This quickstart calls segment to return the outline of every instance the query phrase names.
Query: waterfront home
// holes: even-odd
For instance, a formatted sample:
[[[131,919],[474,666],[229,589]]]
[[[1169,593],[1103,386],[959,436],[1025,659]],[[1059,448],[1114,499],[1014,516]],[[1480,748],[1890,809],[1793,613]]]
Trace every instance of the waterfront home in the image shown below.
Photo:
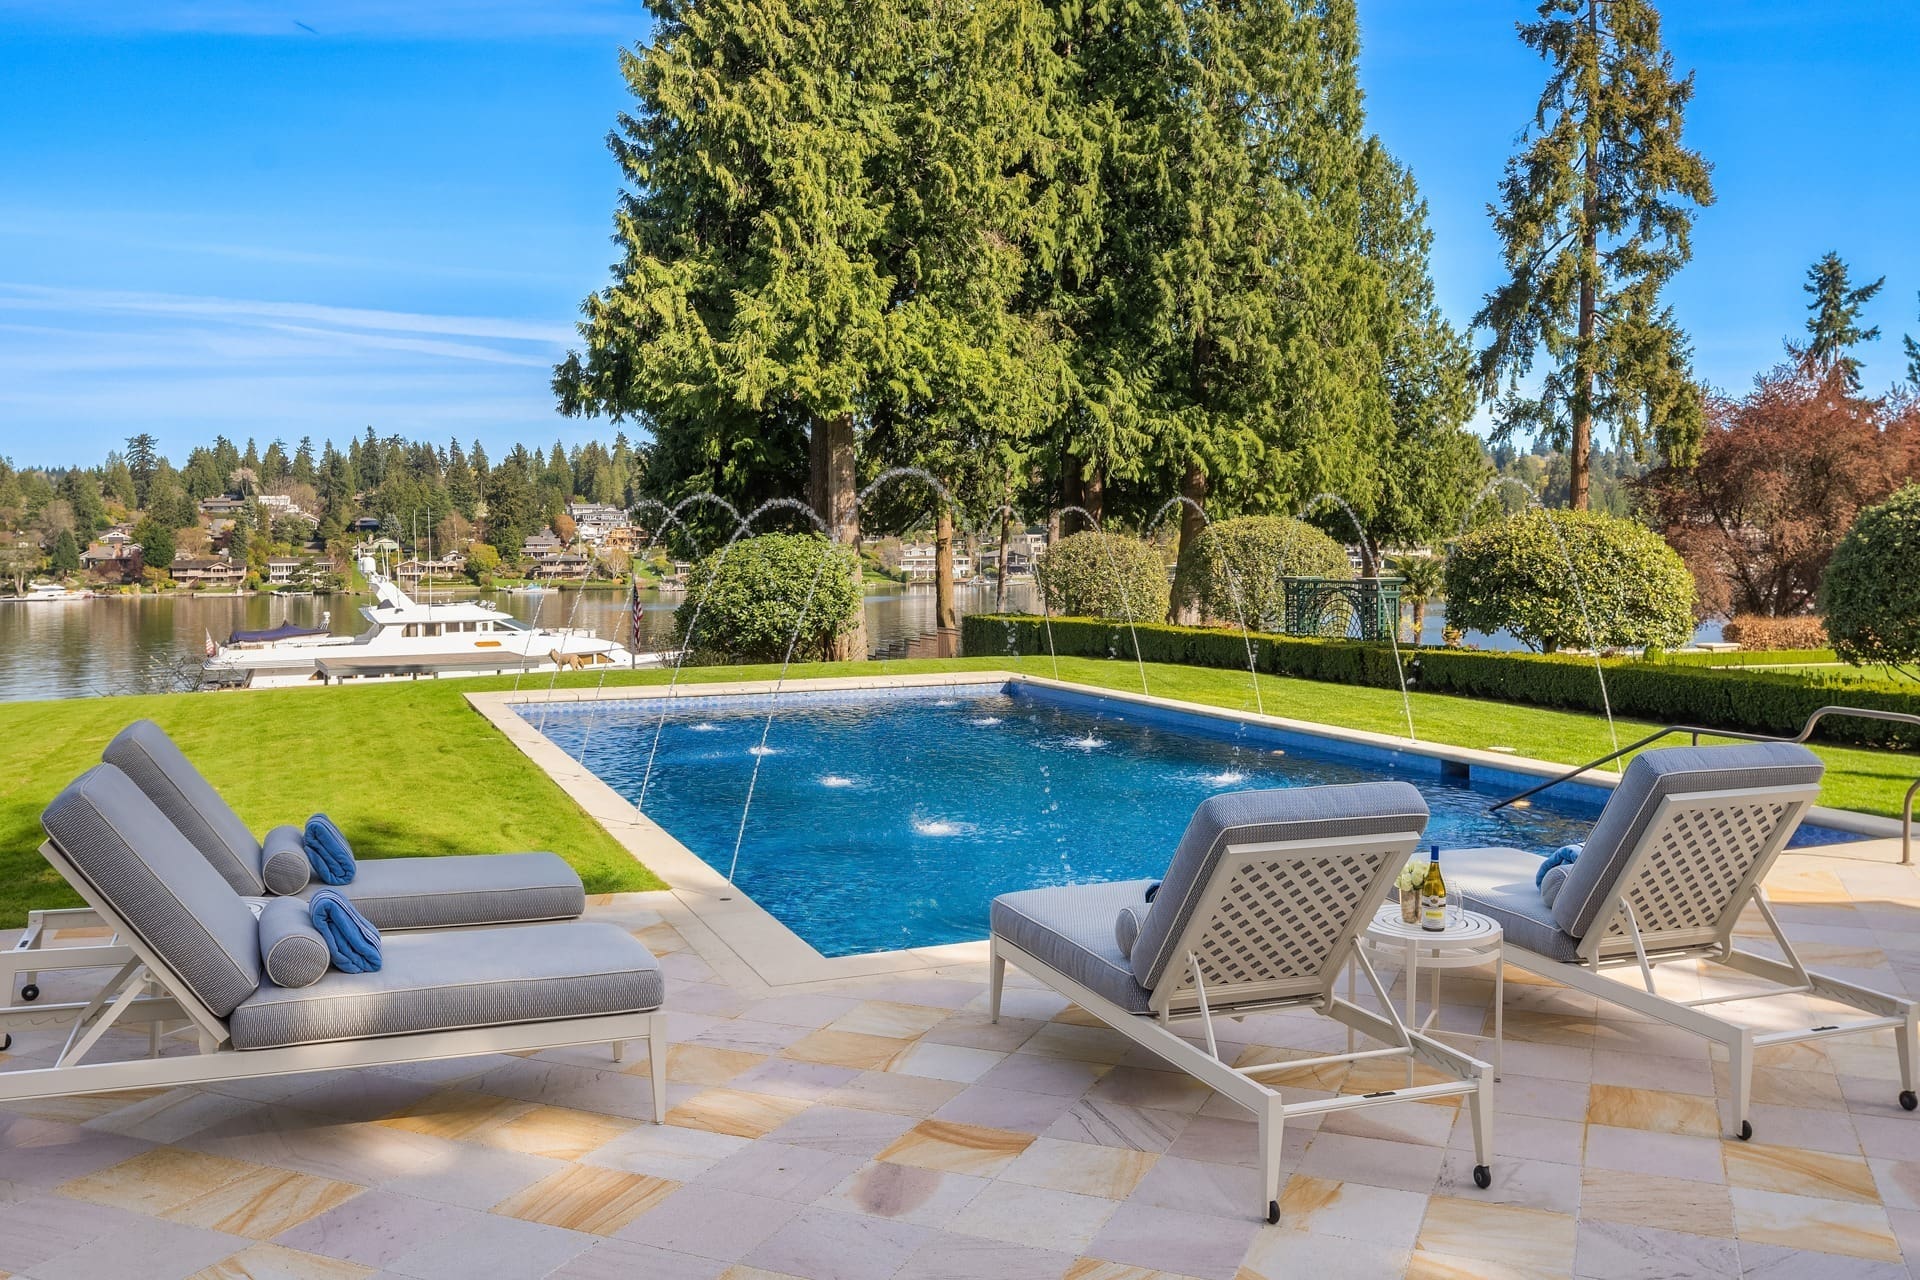
[[[203,516],[235,516],[245,511],[247,499],[226,495],[222,495],[201,500],[197,507]]]
[[[564,543],[550,530],[544,530],[526,537],[523,541],[521,549],[522,556],[537,559],[542,556],[558,553],[564,549]]]
[[[908,543],[903,548],[900,560],[900,570],[908,581],[934,581],[936,574],[936,549],[932,543]],[[957,551],[953,555],[953,572],[956,579],[964,579],[973,575],[973,561],[970,555]]]
[[[269,585],[287,585],[310,582],[315,574],[315,565],[311,557],[270,557],[267,562],[267,575],[266,580]]]
[[[533,556],[532,576],[545,579],[585,579],[589,574],[591,563],[588,557],[574,552],[557,551]]]
[[[396,574],[400,579],[416,581],[423,577],[457,577],[465,573],[468,557],[464,552],[454,551],[438,558],[424,560],[417,558],[406,560],[397,567]]]
[[[224,556],[204,557],[190,557],[183,556],[175,559],[168,568],[169,574],[182,585],[235,588],[245,581],[246,569],[245,563],[237,563]]]

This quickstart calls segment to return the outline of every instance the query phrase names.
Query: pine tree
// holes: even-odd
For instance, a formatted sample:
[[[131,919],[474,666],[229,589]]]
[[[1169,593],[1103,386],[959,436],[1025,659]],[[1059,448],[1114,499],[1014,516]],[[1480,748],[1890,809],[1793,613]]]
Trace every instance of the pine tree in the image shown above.
[[[1476,366],[1487,395],[1499,395],[1498,438],[1517,432],[1544,437],[1570,454],[1572,507],[1588,507],[1594,424],[1610,426],[1624,445],[1639,453],[1653,447],[1669,462],[1684,464],[1695,454],[1703,429],[1702,395],[1691,373],[1688,340],[1659,294],[1690,255],[1691,209],[1713,202],[1709,164],[1682,143],[1683,114],[1694,93],[1693,76],[1675,78],[1672,55],[1662,47],[1658,12],[1648,0],[1542,0],[1537,21],[1518,25],[1521,40],[1548,60],[1551,72],[1520,152],[1509,160],[1493,222],[1504,246],[1509,280],[1488,297],[1473,323],[1492,335]],[[1543,349],[1548,362],[1536,395],[1520,388]]]
[[[50,570],[57,575],[64,575],[76,572],[80,566],[80,549],[72,529],[61,529],[56,538],[50,554]]]
[[[292,464],[291,475],[296,482],[308,485],[316,484],[315,453],[310,436],[303,436],[296,450]]]
[[[135,484],[135,497],[137,505],[144,508],[148,501],[148,487],[158,460],[157,439],[149,433],[143,432],[128,438],[125,459]]]
[[[1902,340],[1907,363],[1907,379],[1916,392],[1920,392],[1920,343],[1913,335],[1905,335]]]
[[[1885,282],[1885,276],[1859,287],[1852,287],[1848,267],[1836,252],[1828,252],[1808,269],[1804,290],[1811,298],[1806,326],[1809,337],[1805,345],[1788,342],[1788,351],[1822,374],[1838,372],[1850,393],[1860,390],[1860,361],[1851,355],[1852,348],[1880,337],[1879,327],[1862,329],[1858,322],[1865,304],[1878,294]]]

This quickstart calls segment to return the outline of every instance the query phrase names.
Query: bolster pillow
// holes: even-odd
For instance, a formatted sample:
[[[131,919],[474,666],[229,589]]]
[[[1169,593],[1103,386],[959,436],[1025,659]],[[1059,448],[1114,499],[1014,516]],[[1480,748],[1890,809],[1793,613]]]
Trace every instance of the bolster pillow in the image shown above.
[[[337,825],[325,813],[312,815],[304,826],[303,845],[315,879],[326,885],[340,885],[350,883],[355,875],[355,862],[351,847]]]
[[[1571,864],[1564,863],[1549,868],[1540,883],[1540,893],[1544,907],[1552,908],[1572,870]]]
[[[311,923],[307,904],[297,899],[283,897],[268,901],[263,907],[259,920],[259,944],[263,966],[269,979],[281,988],[296,988],[312,985],[326,973],[331,959],[327,944]]]
[[[1123,957],[1130,957],[1139,933],[1141,924],[1147,909],[1143,906],[1137,907],[1132,905],[1120,909],[1115,922],[1115,940]]]
[[[262,880],[269,894],[283,896],[297,894],[311,882],[312,868],[304,843],[304,835],[301,829],[287,824],[271,829],[262,841]]]

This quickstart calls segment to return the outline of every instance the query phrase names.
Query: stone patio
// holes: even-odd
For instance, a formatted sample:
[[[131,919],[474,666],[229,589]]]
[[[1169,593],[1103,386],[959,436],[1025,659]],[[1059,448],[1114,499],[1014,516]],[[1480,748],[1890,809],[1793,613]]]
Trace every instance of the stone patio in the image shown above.
[[[1899,1111],[1892,1035],[1793,1047],[1761,1058],[1751,1144],[1721,1138],[1726,1071],[1701,1042],[1509,969],[1505,1078],[1498,1084],[1494,1186],[1476,1191],[1465,1112],[1450,1101],[1350,1111],[1290,1129],[1281,1224],[1262,1224],[1249,1118],[1042,990],[1015,984],[999,1026],[985,1018],[985,956],[909,973],[770,987],[670,892],[597,900],[589,914],[627,926],[663,957],[674,1039],[667,1123],[652,1125],[644,1056],[616,1065],[601,1047],[18,1105],[0,1115],[0,1272],[46,1280],[550,1276],[576,1280],[973,1280],[1290,1280],[1294,1277],[1920,1277],[1920,1117]],[[1785,856],[1768,883],[1779,914],[1813,964],[1887,989],[1920,993],[1920,874],[1890,864],[1890,841]],[[1276,1060],[1344,1047],[1344,1031],[1308,1012],[1224,1023],[1232,1060]],[[1307,1070],[1297,1092],[1390,1088],[1405,1069],[1376,1062],[1363,1070]],[[1452,975],[1442,1025],[1480,1031],[1491,981]],[[48,1061],[54,1040],[22,1037],[0,1064]],[[93,975],[47,975],[45,999],[73,998]],[[1700,977],[1663,969],[1677,993],[1700,987]],[[115,1033],[118,1053],[138,1053],[145,1037]]]

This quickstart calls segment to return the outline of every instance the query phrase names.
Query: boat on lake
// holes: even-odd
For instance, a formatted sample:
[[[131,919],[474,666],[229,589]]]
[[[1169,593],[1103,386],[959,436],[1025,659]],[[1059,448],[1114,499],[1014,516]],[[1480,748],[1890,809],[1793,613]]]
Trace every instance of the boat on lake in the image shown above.
[[[94,594],[89,590],[68,588],[63,583],[49,582],[35,582],[30,584],[25,592],[10,599],[28,603],[57,603],[89,599]]]
[[[235,630],[224,645],[208,640],[204,670],[209,683],[226,686],[273,687],[323,680],[485,674],[658,665],[662,654],[637,655],[585,628],[545,628],[526,623],[491,605],[474,601],[417,603],[367,554],[361,555],[358,566],[374,592],[375,602],[359,609],[368,626],[356,635],[334,635],[329,628],[286,624],[264,631]]]

